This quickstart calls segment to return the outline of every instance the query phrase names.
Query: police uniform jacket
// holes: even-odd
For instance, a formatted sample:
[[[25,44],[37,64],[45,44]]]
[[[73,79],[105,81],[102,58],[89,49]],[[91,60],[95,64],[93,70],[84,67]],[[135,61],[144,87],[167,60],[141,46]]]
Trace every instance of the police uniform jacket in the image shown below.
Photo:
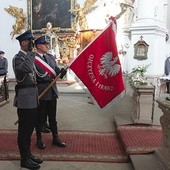
[[[38,91],[40,95],[46,87],[53,81],[53,78],[47,73],[46,72],[44,69],[37,64],[35,64],[36,70],[35,68],[36,72],[36,73],[37,76],[36,76]],[[54,56],[53,56],[49,54],[45,54],[45,58],[39,54],[37,52],[36,56],[39,57],[47,63],[56,73],[56,75],[58,75],[60,71],[60,68],[57,66]],[[53,100],[56,98],[58,98],[58,90],[56,84],[55,84],[39,99],[44,101]]]
[[[7,73],[8,66],[8,62],[6,58],[0,58],[0,77],[2,75],[6,75]]]
[[[165,74],[168,75],[170,74],[170,57],[168,57],[165,61]]]
[[[37,108],[38,104],[38,90],[36,86],[36,77],[33,69],[33,65],[35,56],[35,53],[29,52],[19,51],[19,53],[15,55],[12,62],[13,64],[13,68],[16,78],[17,82],[16,89],[16,94],[14,98],[14,106],[25,109]]]

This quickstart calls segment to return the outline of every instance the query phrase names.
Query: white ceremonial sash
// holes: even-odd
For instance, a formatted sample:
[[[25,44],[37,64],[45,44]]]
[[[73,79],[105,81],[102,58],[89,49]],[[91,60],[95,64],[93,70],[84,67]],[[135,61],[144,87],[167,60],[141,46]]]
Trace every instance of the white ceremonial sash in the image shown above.
[[[35,58],[35,63],[37,64],[47,72],[51,77],[55,78],[56,76],[56,72],[52,69],[54,68],[52,68],[44,61],[39,57],[37,55]]]

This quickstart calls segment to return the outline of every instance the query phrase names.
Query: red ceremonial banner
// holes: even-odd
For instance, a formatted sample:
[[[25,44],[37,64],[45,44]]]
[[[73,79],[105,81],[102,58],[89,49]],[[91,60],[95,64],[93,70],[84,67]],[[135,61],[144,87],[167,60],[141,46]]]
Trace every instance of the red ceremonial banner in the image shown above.
[[[115,23],[111,22],[105,30],[92,42],[82,51],[69,67],[77,76],[83,83],[87,88],[98,104],[101,108],[105,107],[108,104],[114,100],[119,98],[123,96],[125,88],[124,85],[121,66],[118,55],[117,47],[116,42],[116,36],[114,31],[113,28],[115,28]]]

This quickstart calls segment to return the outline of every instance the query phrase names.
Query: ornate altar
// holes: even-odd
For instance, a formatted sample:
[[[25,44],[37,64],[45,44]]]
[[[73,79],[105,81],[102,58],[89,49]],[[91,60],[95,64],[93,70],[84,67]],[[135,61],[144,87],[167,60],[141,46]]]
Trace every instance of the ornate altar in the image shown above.
[[[75,53],[78,47],[78,42],[76,36],[78,35],[74,34],[68,34],[66,35],[58,34],[58,42],[60,54],[59,64],[60,63],[66,64],[71,62],[74,58]]]
[[[8,102],[9,100],[8,83],[8,82],[6,78],[6,76],[0,76],[0,106]]]
[[[75,17],[70,11],[70,9],[74,9],[75,7],[75,0],[62,0],[64,1],[56,0],[39,0],[35,1],[31,0],[28,0],[28,28],[33,30],[34,35],[37,37],[42,35],[46,35],[48,37],[50,45],[50,49],[49,52],[55,56],[58,63],[62,65],[68,64],[74,57],[74,50],[75,52],[77,46],[76,35]]]
[[[31,0],[27,0],[27,18],[24,11],[24,9],[12,6],[8,6],[10,7],[5,9],[8,13],[16,17],[16,22],[13,26],[13,32],[11,34],[13,39],[14,35],[22,33],[22,29],[30,29],[33,31],[35,38],[40,36],[45,35],[49,38],[50,48],[49,52],[53,54],[57,58],[57,62],[61,64],[67,64],[71,62],[80,46],[79,42],[77,40],[78,28],[78,24],[82,31],[83,30],[88,28],[86,20],[86,14],[87,14],[94,10],[98,6],[94,6],[96,0],[85,0],[83,7],[80,7],[76,0],[37,0],[35,1]],[[83,43],[88,44],[83,39]],[[26,19],[29,22],[26,25]],[[92,40],[94,36],[91,37]],[[94,34],[94,30],[93,33]]]
[[[80,6],[77,2],[76,0],[50,0],[52,1],[46,0],[39,0],[35,1],[31,0],[28,0],[28,28],[33,30],[33,33],[38,36],[44,34],[49,36],[50,38],[50,52],[54,55],[55,55],[59,64],[66,64],[70,63],[75,56],[77,50],[80,46],[77,35],[78,33],[78,22],[81,26],[85,24],[85,21],[81,19],[86,17],[84,16],[93,10],[98,7],[94,5],[96,1],[97,0],[85,0],[84,4],[82,8]],[[83,29],[87,29],[87,27],[81,27],[81,31]],[[93,35],[92,38],[94,37]]]

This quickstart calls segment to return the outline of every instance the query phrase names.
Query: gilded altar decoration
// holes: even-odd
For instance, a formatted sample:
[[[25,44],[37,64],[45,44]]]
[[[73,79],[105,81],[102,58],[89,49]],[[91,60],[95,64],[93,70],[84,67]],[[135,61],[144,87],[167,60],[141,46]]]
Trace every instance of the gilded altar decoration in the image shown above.
[[[76,37],[72,36],[73,37],[67,37],[63,38],[59,37],[59,41],[63,41],[64,43],[68,45],[68,47],[72,48],[76,48],[78,43]]]
[[[14,35],[22,33],[22,28],[23,30],[26,26],[26,15],[24,13],[22,8],[20,8],[12,6],[9,5],[9,8],[5,8],[6,11],[10,14],[16,18],[16,22],[15,23],[12,27],[13,27],[13,31],[9,34],[13,36],[12,37],[13,39]]]
[[[86,15],[96,8],[98,7],[94,6],[94,5],[97,0],[86,0],[84,3],[83,7],[81,7],[79,3],[77,3],[75,9],[70,9],[70,11],[71,13],[76,15],[75,20],[75,24],[77,25],[78,23],[80,30],[84,30],[88,29],[87,18],[86,20]]]
[[[60,54],[60,62],[63,63],[69,63],[73,56],[71,48],[72,49],[76,49],[78,44],[78,42],[75,36],[68,36],[64,37],[58,37],[59,48]]]
[[[46,27],[47,28],[43,28],[41,29],[43,33],[44,32],[45,34],[54,35],[52,34],[56,35],[55,34],[60,32],[60,27],[56,27],[54,28],[51,22],[47,22]]]
[[[70,51],[66,43],[63,44],[63,45],[59,47],[60,53],[60,57],[61,55],[60,59],[62,63],[68,63],[69,62],[70,52]]]

